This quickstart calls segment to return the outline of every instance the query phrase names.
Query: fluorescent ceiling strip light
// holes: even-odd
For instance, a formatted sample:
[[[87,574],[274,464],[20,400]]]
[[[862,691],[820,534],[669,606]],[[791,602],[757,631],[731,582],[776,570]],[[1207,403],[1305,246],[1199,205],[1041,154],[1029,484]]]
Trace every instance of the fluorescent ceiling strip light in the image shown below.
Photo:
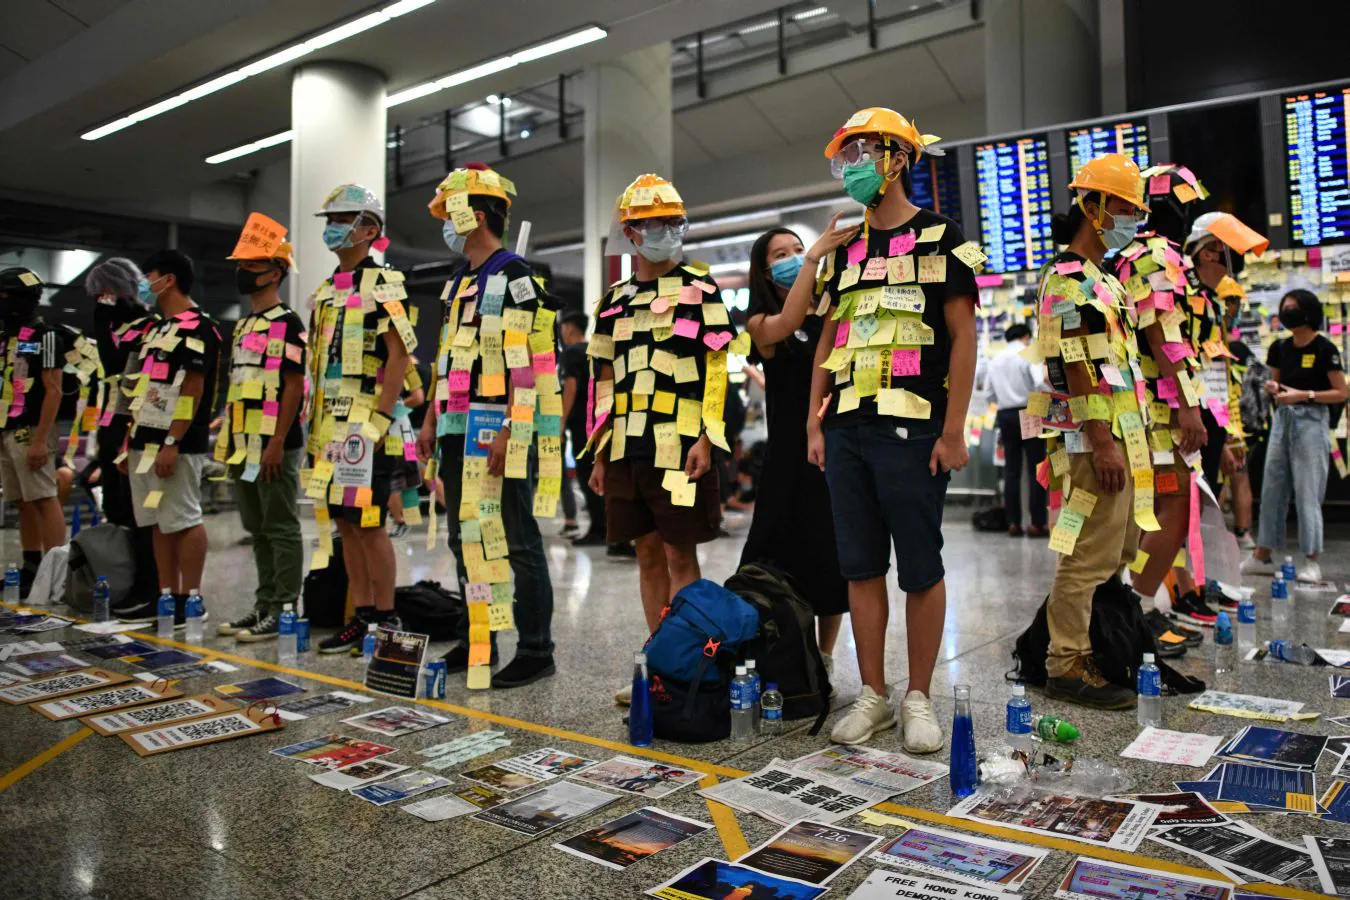
[[[293,130],[288,130],[229,150],[206,157],[204,162],[214,165],[238,158],[258,151],[290,141],[293,137]]]
[[[736,33],[740,35],[746,35],[778,26],[777,20],[768,20],[757,24],[738,29]]]
[[[819,6],[790,16],[795,21],[800,21],[816,17],[828,13],[829,9],[823,6]]]
[[[88,141],[96,140],[216,92],[251,77],[278,67],[315,51],[335,44],[434,2],[436,0],[399,0],[385,8],[339,25],[302,42],[292,45],[232,71],[219,76],[82,134],[81,138]]]

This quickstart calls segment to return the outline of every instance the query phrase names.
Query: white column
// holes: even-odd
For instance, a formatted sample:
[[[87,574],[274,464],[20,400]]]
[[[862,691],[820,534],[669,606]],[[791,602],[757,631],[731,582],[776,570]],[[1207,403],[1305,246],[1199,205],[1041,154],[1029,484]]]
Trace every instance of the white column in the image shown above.
[[[584,292],[588,309],[608,283],[602,242],[609,229],[617,196],[637,176],[650,171],[673,179],[672,150],[671,48],[668,41],[588,68],[581,80],[581,95],[585,113],[584,156]]]
[[[1099,116],[1101,108],[1101,53],[1097,0],[990,0],[985,7],[986,126],[991,135]]]
[[[313,217],[331,190],[342,183],[357,183],[366,186],[387,203],[385,190],[387,117],[384,103],[386,94],[384,75],[358,64],[325,62],[299,67],[292,79],[292,122],[289,235],[294,246],[299,276],[290,279],[290,305],[303,314],[302,304],[319,280],[326,276],[336,264],[334,255],[322,243],[323,220]]]

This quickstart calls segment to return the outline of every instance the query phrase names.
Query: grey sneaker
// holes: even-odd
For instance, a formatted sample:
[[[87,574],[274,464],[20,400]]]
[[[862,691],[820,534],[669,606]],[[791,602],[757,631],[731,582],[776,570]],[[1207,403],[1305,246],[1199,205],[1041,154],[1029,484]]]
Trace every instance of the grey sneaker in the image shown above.
[[[869,686],[864,685],[860,695],[846,715],[834,725],[831,738],[834,742],[851,745],[864,743],[872,738],[875,733],[895,727],[896,721],[894,714],[889,705],[888,697],[879,695]],[[891,693],[889,684],[887,694]]]
[[[1051,698],[1103,710],[1122,710],[1135,708],[1137,703],[1135,692],[1106,680],[1089,661],[1078,665],[1064,676],[1048,678],[1044,694]]]
[[[225,636],[234,636],[253,627],[259,620],[259,613],[255,608],[245,615],[233,621],[218,625],[217,630],[218,635]]]
[[[251,628],[235,633],[236,641],[247,643],[268,641],[276,639],[279,631],[279,619],[277,615],[269,613],[254,624]]]

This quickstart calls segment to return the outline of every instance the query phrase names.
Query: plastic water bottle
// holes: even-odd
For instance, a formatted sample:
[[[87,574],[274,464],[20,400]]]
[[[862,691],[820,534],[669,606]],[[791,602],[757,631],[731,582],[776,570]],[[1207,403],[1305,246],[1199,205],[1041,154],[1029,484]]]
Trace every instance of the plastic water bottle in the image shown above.
[[[1280,572],[1286,584],[1293,583],[1296,579],[1296,570],[1292,556],[1286,555],[1280,567]]]
[[[1215,627],[1214,650],[1214,674],[1216,681],[1222,680],[1227,681],[1236,671],[1237,654],[1234,642],[1233,629],[1227,612],[1219,612]]]
[[[781,734],[783,726],[783,697],[775,682],[769,682],[760,698],[761,712],[760,730],[761,734],[773,736]]]
[[[1137,722],[1142,727],[1147,726],[1162,727],[1161,691],[1161,680],[1160,671],[1155,662],[1154,653],[1143,653],[1143,663],[1137,672]]]
[[[1273,640],[1267,643],[1267,649],[1271,656],[1282,661],[1304,666],[1310,666],[1316,663],[1317,656],[1314,650],[1305,643],[1298,643],[1287,640]]]
[[[758,731],[761,723],[761,697],[762,689],[761,680],[756,668],[756,660],[747,658],[746,663],[747,676],[752,680],[752,720],[755,730]]]
[[[109,622],[111,617],[110,608],[110,589],[107,578],[103,576],[98,576],[93,591],[93,620],[96,624]]]
[[[1244,599],[1239,604],[1237,612],[1238,622],[1236,633],[1238,646],[1244,658],[1247,651],[1256,647],[1255,636],[1256,610],[1254,602],[1249,599]]]
[[[1033,733],[1037,735],[1044,741],[1063,743],[1073,742],[1081,736],[1080,730],[1073,724],[1060,718],[1044,715],[1032,716],[1031,724]]]
[[[632,682],[632,691],[628,719],[630,744],[639,747],[647,747],[652,744],[654,726],[646,654],[638,651],[634,657],[634,668]]]
[[[4,600],[6,604],[16,605],[20,603],[20,588],[21,576],[18,564],[12,563],[6,568],[4,587]]]
[[[968,796],[974,792],[978,781],[977,759],[970,702],[970,685],[958,684],[954,686],[955,704],[951,743],[949,780],[953,794],[959,797]]]
[[[363,661],[368,665],[373,659],[376,647],[378,626],[374,623],[370,623],[367,628],[367,632],[363,639],[362,650]]]
[[[279,619],[277,646],[277,657],[279,663],[288,664],[294,664],[298,657],[298,646],[296,630],[297,617],[294,612],[293,604],[285,603]]]
[[[203,626],[205,616],[204,603],[198,588],[192,588],[185,605],[186,641],[191,644],[202,645],[204,641],[204,630]]]
[[[170,588],[164,587],[157,602],[157,636],[161,638],[173,639],[174,631],[176,606],[175,599]]]
[[[1289,603],[1288,583],[1283,577],[1282,573],[1276,573],[1271,586],[1271,607],[1273,634],[1274,638],[1285,638],[1288,633],[1290,601]]]
[[[1025,695],[1025,687],[1021,684],[1013,684],[1012,693],[1006,708],[1006,727],[1010,742],[1014,749],[1027,753],[1031,751],[1031,725],[1032,713],[1031,706]]]
[[[731,684],[730,702],[731,708],[731,740],[744,740],[750,738],[754,732],[753,711],[753,681],[748,675],[746,665],[737,665],[735,672],[735,676]]]

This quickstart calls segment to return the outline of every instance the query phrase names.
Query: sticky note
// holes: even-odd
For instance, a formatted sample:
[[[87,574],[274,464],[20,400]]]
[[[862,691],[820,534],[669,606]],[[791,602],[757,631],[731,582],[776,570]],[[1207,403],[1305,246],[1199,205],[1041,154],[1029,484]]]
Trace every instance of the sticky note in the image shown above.
[[[911,252],[916,242],[917,236],[915,232],[910,231],[903,234],[891,237],[888,248],[888,256],[893,257],[897,257]]]
[[[163,490],[154,490],[147,493],[143,506],[148,509],[158,509],[163,496]]]

